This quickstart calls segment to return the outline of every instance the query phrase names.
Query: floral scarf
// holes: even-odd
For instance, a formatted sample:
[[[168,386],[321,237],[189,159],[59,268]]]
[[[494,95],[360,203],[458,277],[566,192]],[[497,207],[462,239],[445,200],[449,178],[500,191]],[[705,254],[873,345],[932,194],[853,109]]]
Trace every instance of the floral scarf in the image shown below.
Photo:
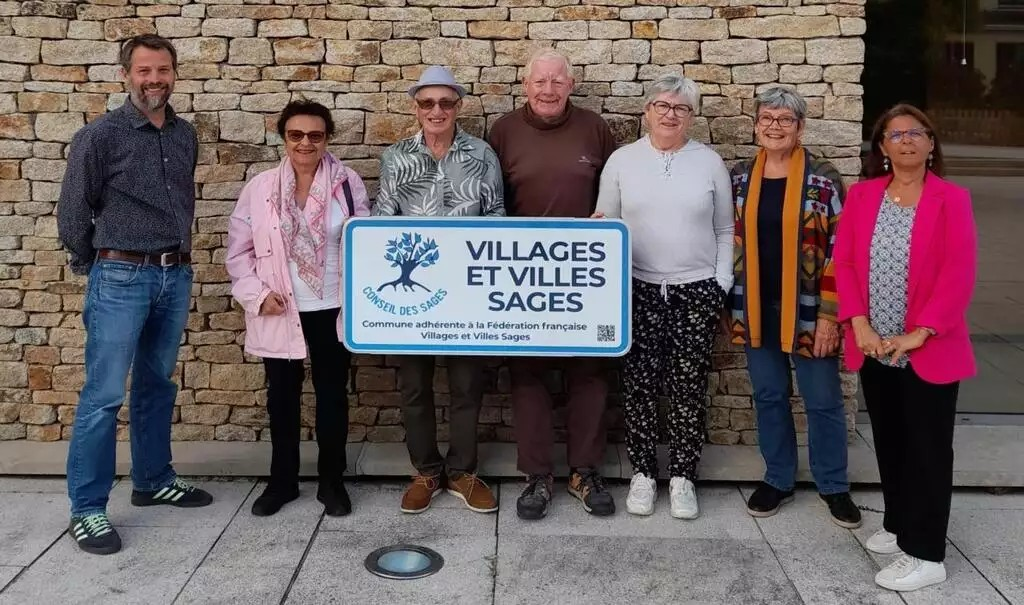
[[[326,254],[327,232],[327,218],[333,193],[347,178],[347,172],[342,163],[329,153],[325,153],[320,162],[306,201],[306,211],[300,209],[295,199],[296,181],[295,172],[287,156],[282,160],[276,174],[276,182],[272,188],[270,201],[278,212],[284,242],[289,260],[296,263],[299,277],[322,299]]]

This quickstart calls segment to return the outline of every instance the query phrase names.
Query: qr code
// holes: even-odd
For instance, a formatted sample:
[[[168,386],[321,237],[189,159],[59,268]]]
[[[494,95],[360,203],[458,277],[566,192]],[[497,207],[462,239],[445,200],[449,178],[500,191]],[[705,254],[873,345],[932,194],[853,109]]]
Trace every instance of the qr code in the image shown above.
[[[598,333],[597,338],[598,342],[614,342],[616,339],[616,325],[598,325],[597,328]]]

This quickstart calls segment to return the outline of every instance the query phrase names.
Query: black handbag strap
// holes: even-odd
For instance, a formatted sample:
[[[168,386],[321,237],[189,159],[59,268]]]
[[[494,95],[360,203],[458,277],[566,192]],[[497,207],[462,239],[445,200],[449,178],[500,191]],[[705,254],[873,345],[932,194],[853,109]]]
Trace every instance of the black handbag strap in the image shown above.
[[[350,186],[347,178],[342,184],[343,189],[343,193],[345,200],[348,212],[347,217],[354,217],[354,203],[352,194]]]

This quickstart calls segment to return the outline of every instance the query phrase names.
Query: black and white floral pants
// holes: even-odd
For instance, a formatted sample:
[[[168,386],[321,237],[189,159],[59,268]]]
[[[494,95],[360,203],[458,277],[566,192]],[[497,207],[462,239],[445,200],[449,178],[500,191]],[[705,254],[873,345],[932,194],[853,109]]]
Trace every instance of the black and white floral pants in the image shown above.
[[[708,372],[711,368],[711,355],[720,312],[726,295],[714,278],[680,285],[662,285],[633,280],[633,317],[631,350],[626,357],[624,371],[624,408],[628,454],[634,470],[656,478],[658,471],[656,449],[659,439],[658,400],[663,384],[669,398],[667,417],[669,444],[669,476],[695,479],[705,439]]]

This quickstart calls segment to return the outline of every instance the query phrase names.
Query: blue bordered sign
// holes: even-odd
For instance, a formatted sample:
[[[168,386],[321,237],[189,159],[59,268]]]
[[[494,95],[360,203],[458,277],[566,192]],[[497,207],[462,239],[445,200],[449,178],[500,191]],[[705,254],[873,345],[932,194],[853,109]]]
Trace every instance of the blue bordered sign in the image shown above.
[[[606,219],[366,217],[349,219],[344,230],[344,345],[354,353],[462,355],[622,356],[630,347],[631,262],[629,233],[623,221]]]

